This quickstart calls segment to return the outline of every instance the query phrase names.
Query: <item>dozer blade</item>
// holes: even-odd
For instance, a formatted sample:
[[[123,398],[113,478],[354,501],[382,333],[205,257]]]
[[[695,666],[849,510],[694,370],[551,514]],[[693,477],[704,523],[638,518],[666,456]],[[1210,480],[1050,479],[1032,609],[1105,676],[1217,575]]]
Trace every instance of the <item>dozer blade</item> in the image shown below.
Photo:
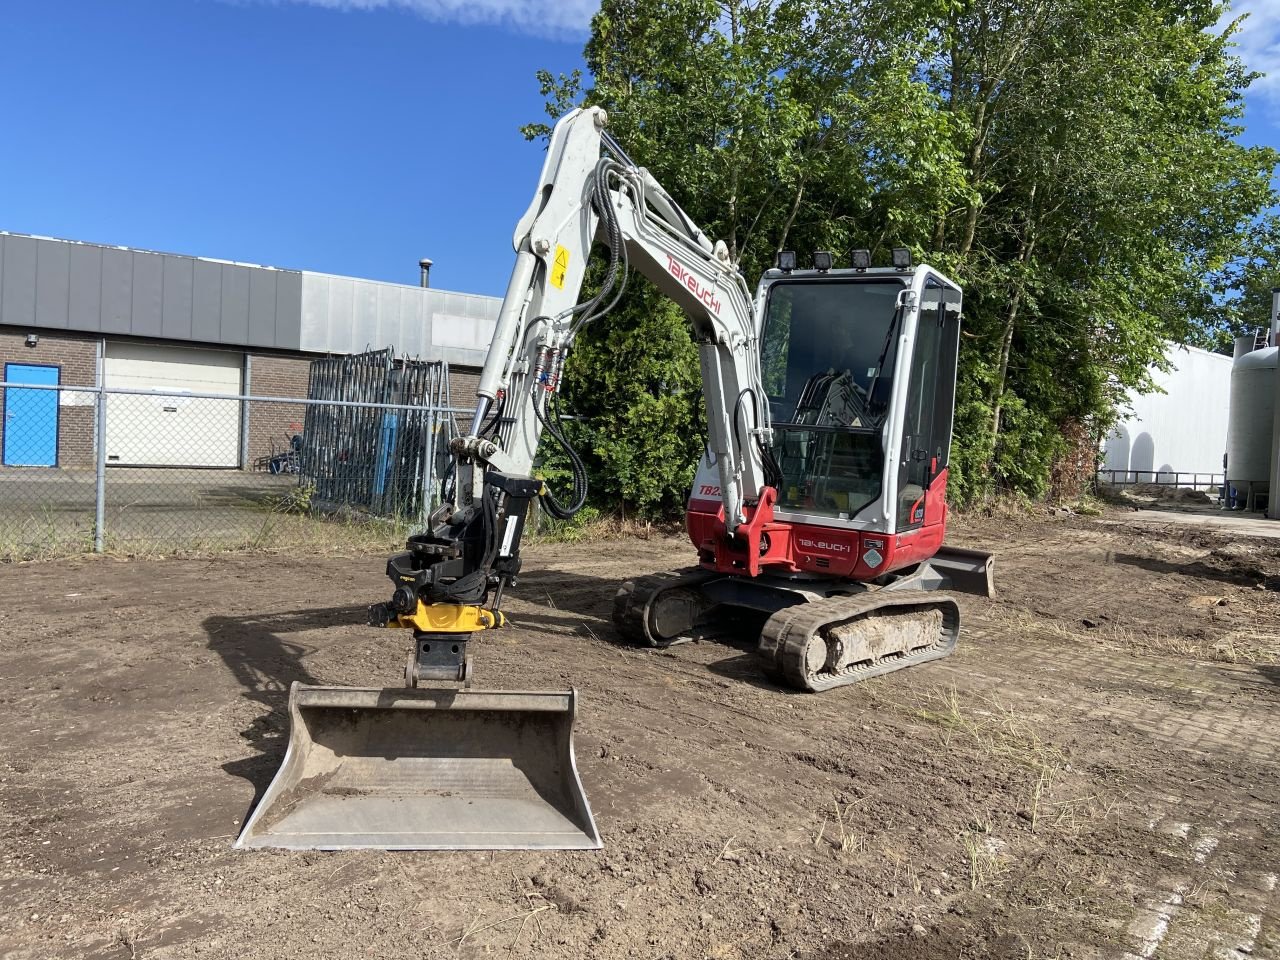
[[[234,845],[239,848],[440,850],[445,849],[597,849],[602,846],[577,773],[572,738],[577,692],[534,692],[421,689],[368,689],[306,686],[295,682],[289,691],[290,739],[283,764]]]

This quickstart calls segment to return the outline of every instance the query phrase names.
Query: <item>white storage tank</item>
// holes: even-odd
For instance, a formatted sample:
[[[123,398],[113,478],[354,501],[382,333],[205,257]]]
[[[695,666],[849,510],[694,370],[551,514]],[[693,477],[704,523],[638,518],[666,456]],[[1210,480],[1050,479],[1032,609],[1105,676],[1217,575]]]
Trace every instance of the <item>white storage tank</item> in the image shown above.
[[[1227,441],[1227,481],[1236,488],[1237,497],[1252,499],[1251,495],[1267,491],[1271,475],[1273,428],[1277,388],[1277,357],[1280,352],[1275,346],[1246,353],[1236,359],[1231,372]]]

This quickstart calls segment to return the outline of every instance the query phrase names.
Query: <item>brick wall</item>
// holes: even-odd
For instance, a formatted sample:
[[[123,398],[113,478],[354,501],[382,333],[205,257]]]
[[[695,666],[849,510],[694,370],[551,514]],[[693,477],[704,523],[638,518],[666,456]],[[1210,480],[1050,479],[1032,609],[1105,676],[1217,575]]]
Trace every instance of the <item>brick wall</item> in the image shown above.
[[[0,327],[0,376],[6,363],[57,366],[60,370],[60,384],[75,386],[96,386],[97,338],[38,331],[39,341],[35,348],[24,345],[28,330]],[[90,467],[94,464],[95,412],[93,395],[61,392],[58,410],[58,465],[64,467]],[[4,392],[0,390],[0,423],[11,429],[21,429],[20,425],[6,422],[3,417]]]
[[[0,372],[5,362],[58,366],[63,386],[96,386],[97,337],[38,331],[39,343],[33,349],[25,346],[26,329],[0,326]],[[286,450],[289,436],[301,432],[305,417],[304,404],[251,403],[248,428],[248,467],[258,460]],[[58,461],[61,467],[92,467],[94,463],[95,413],[92,396],[64,393],[58,409],[59,423]],[[246,392],[256,396],[307,397],[310,360],[305,358],[253,354],[251,359],[250,382],[245,385]],[[473,410],[479,374],[478,369],[454,366],[449,370],[452,406]],[[458,416],[459,427],[464,431],[469,427],[470,417]],[[0,419],[3,412],[3,391],[0,391]]]
[[[449,372],[449,380],[451,404],[455,409],[474,410],[476,405],[476,388],[479,382],[480,371],[474,368],[451,366]],[[460,431],[465,433],[470,428],[471,416],[463,414],[458,414],[456,420]]]
[[[306,405],[255,402],[250,404],[248,453],[250,469],[262,458],[285,451],[290,436],[303,431]],[[252,355],[250,363],[250,380],[246,392],[255,396],[271,396],[307,398],[310,363],[310,359],[265,355]]]
[[[479,382],[479,371],[473,368],[451,366],[449,373],[450,390],[453,407],[467,409],[474,409],[476,401],[476,388]]]

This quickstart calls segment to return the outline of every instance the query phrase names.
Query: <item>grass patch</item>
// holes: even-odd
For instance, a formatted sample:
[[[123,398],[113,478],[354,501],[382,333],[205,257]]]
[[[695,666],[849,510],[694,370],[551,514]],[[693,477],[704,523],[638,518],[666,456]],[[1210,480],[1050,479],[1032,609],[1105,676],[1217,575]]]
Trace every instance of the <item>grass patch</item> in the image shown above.
[[[973,695],[963,700],[954,687],[925,689],[910,703],[892,703],[898,710],[937,728],[944,748],[976,750],[987,766],[1011,767],[1016,775],[1009,778],[1009,794],[1020,816],[1036,833],[1047,820],[1055,826],[1063,822],[1063,808],[1051,798],[1058,775],[1068,766],[1065,752],[1042,736],[1034,723],[993,696]],[[1003,868],[1002,842],[991,836],[991,819],[974,815],[961,840],[974,888],[993,879]]]
[[[922,692],[912,713],[916,716],[941,728],[944,745],[950,745],[955,737],[962,737],[977,745],[981,751],[995,757],[1011,761],[1038,775],[1058,769],[1065,764],[1065,757],[1060,749],[1044,740],[1029,722],[994,697],[975,697],[975,706],[968,708],[963,705],[955,687]]]
[[[1012,627],[1038,638],[1059,642],[1063,641],[1163,654],[1171,654],[1184,659],[1229,663],[1272,663],[1280,659],[1280,639],[1273,631],[1249,627],[1226,630],[1217,636],[1193,637],[1154,630],[1136,631],[1124,626],[1103,623],[1093,628],[1076,628],[1072,625],[1020,613],[1009,620]]]
[[[1008,858],[1001,854],[1003,844],[991,835],[991,823],[975,817],[962,836],[961,841],[968,866],[970,890],[976,891],[985,885],[999,878],[1008,865]]]
[[[958,517],[966,519],[980,518],[985,519],[1010,519],[1024,520],[1042,517],[1044,504],[1031,499],[1024,494],[1012,492],[1000,492],[954,506],[953,510]]]
[[[248,552],[272,553],[303,552],[312,556],[360,555],[400,550],[414,527],[406,521],[346,514],[322,515],[276,511],[254,514],[244,511],[232,532],[201,533],[197,518],[187,530],[165,535],[114,535],[108,522],[103,554],[119,558],[193,557]],[[84,523],[34,526],[30,524],[0,539],[0,563],[53,561],[92,553],[94,548],[93,526],[91,520]]]
[[[1075,501],[1066,505],[1074,514],[1091,517],[1098,517],[1104,515],[1104,504],[1095,497],[1086,495],[1081,497]]]
[[[864,834],[854,832],[851,827],[853,821],[851,813],[863,800],[841,804],[838,798],[833,798],[833,819],[825,817],[814,840],[814,846],[819,847],[828,846],[842,853],[862,853],[866,847],[866,838]]]

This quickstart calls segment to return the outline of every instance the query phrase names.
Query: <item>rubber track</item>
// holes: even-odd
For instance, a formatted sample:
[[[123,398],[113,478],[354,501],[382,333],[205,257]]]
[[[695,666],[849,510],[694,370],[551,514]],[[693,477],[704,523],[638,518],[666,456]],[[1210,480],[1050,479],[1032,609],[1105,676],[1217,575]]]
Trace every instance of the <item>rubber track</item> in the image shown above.
[[[689,641],[694,638],[680,635],[666,639],[654,636],[649,628],[648,612],[654,596],[666,590],[699,584],[711,577],[707,572],[695,568],[690,570],[654,574],[623,582],[615,596],[613,615],[613,621],[624,638],[635,645],[662,648]]]
[[[782,610],[770,617],[762,631],[757,652],[767,672],[792,687],[814,692],[832,689],[947,656],[954,650],[959,635],[960,613],[956,599],[951,594],[913,590],[879,590],[871,593],[813,601]],[[940,608],[943,615],[942,633],[936,644],[908,655],[892,654],[872,663],[856,664],[837,673],[811,673],[806,666],[806,653],[810,642],[825,628],[861,618],[879,610],[898,607]]]

